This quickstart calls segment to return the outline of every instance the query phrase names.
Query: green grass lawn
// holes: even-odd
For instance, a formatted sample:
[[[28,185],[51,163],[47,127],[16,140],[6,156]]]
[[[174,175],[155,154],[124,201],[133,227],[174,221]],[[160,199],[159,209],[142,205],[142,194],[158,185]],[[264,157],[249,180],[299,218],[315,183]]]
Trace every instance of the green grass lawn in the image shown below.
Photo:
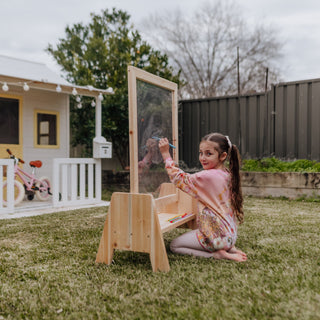
[[[168,249],[170,240],[184,231],[179,229],[164,235],[171,269],[169,273],[152,273],[148,254],[117,251],[114,256],[114,263],[110,266],[95,264],[95,259],[106,215],[105,208],[80,210],[33,217],[0,221],[0,319],[320,319],[320,213],[319,204],[284,200],[245,198],[246,221],[239,229],[238,246],[248,254],[248,262],[242,263],[174,255]]]

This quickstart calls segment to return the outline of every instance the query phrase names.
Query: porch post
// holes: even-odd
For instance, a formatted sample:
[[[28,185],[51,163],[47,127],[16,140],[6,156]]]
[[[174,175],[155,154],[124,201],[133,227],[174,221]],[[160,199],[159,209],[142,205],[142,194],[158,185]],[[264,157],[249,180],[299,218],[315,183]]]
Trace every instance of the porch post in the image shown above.
[[[97,97],[96,96],[96,100],[95,117],[95,137],[101,137],[102,129],[102,119],[101,104],[101,100]]]
[[[93,145],[95,142],[102,143],[106,143],[106,139],[102,136],[102,105],[101,101],[98,96],[97,98],[96,96],[96,112],[95,117],[96,115],[95,128],[95,137],[93,141]],[[96,163],[95,170],[95,194],[96,200],[101,201],[101,197],[102,179],[101,175],[102,173],[101,162],[101,158],[95,158]],[[94,148],[95,150],[95,145]]]
[[[102,136],[102,112],[101,101],[98,96],[97,98],[96,96],[95,118],[95,137],[93,140],[93,142],[101,143],[105,143],[107,142],[105,138],[103,137]],[[94,145],[93,148],[95,148]]]

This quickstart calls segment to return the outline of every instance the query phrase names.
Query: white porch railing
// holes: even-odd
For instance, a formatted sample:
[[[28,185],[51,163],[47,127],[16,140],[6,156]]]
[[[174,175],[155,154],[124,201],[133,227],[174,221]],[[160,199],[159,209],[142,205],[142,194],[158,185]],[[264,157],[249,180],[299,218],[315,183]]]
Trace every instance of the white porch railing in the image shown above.
[[[5,213],[14,213],[14,161],[11,159],[0,159],[0,214]],[[3,185],[5,181],[6,180],[7,180],[7,186],[4,190]],[[4,206],[3,200],[6,199],[8,205]],[[6,175],[6,179],[4,179],[4,175]]]
[[[57,158],[53,160],[53,179],[52,177],[53,206],[57,207],[74,205],[93,204],[101,201],[101,159],[83,158]]]

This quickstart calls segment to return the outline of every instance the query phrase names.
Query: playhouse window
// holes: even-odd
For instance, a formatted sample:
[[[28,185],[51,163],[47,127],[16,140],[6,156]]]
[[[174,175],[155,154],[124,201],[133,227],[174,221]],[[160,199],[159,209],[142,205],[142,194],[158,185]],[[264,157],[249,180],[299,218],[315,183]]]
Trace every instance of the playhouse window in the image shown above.
[[[58,134],[57,130],[58,124],[58,114],[56,113],[48,113],[36,111],[36,144],[39,146],[56,146],[58,145],[57,138]]]
[[[8,98],[0,97],[0,144],[19,144],[19,100],[17,99]]]

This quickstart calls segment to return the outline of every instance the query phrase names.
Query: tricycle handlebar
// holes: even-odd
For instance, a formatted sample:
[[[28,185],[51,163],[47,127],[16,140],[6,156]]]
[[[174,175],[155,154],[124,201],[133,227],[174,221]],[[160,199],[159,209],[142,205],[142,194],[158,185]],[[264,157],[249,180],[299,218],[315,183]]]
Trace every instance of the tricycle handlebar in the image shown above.
[[[11,158],[15,158],[15,157],[12,153],[10,149],[6,149],[6,150],[9,154],[11,157]],[[25,163],[24,160],[23,160],[19,158],[17,158],[19,162],[24,163]]]

